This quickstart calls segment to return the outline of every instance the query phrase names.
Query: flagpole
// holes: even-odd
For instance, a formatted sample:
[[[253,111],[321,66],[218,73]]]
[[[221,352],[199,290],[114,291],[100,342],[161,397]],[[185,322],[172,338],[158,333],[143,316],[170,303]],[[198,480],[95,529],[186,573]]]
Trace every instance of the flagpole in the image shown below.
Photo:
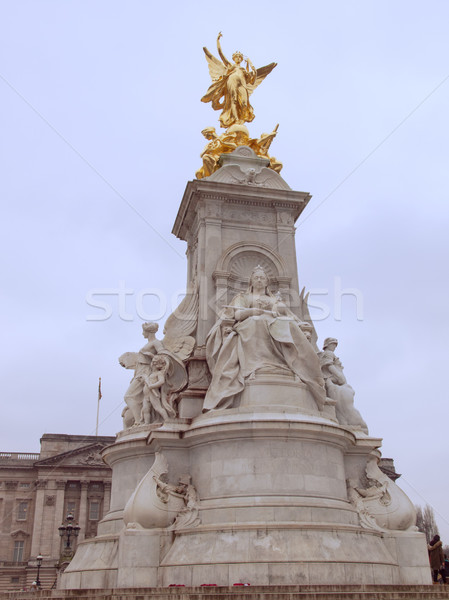
[[[96,437],[98,437],[99,416],[100,402],[101,396],[102,398],[101,387],[101,377],[99,378],[98,391],[98,397],[97,408],[96,427]]]

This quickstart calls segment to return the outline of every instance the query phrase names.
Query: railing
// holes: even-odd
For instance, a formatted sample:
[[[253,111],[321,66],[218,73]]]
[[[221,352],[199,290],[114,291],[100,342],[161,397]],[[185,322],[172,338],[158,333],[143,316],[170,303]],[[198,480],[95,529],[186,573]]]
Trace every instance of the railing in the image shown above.
[[[28,562],[26,561],[0,561],[0,566],[5,567],[24,567],[28,565]]]
[[[0,452],[0,460],[4,459],[11,460],[38,460],[40,455],[38,454],[40,453],[31,453],[9,452]]]

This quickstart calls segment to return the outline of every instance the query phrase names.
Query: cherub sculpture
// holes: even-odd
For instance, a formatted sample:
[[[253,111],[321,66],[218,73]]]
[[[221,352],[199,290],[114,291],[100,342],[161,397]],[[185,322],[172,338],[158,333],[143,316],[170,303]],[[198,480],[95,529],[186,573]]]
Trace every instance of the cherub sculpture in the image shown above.
[[[145,377],[151,373],[151,364],[154,357],[157,353],[163,349],[163,343],[155,337],[158,330],[158,323],[142,323],[142,335],[147,339],[147,343],[141,348],[139,352],[126,352],[119,357],[119,362],[122,367],[129,369],[134,369],[135,372],[124,398],[129,409],[126,423],[132,422],[129,412],[131,412],[134,424],[140,424],[143,399],[143,394],[145,382]]]
[[[161,416],[164,421],[170,417],[173,417],[177,414],[170,402],[170,395],[164,387],[166,383],[166,378],[170,365],[168,356],[161,354],[154,357],[151,364],[151,374],[139,376],[144,381],[143,400],[141,420],[145,425],[157,421]]]
[[[195,338],[190,335],[195,330],[198,317],[198,286],[195,280],[193,285],[179,305],[166,321],[164,329],[164,337],[161,341],[156,338],[158,323],[146,323],[142,324],[143,336],[148,339],[146,345],[138,352],[126,352],[120,356],[119,361],[124,368],[134,369],[134,374],[124,398],[128,407],[122,413],[124,421],[124,428],[150,423],[154,421],[157,414],[164,419],[177,415],[174,406],[175,394],[187,385],[187,373],[184,363],[192,353],[195,342]],[[155,397],[159,388],[161,399],[159,404]],[[162,376],[164,379],[163,383],[157,383]]]
[[[251,94],[277,64],[273,62],[266,66],[256,69],[248,58],[244,58],[242,52],[235,52],[232,57],[234,63],[230,62],[223,54],[220,43],[221,31],[217,38],[217,50],[222,62],[212,55],[207,48],[203,48],[208,64],[212,83],[206,93],[201,100],[206,103],[211,102],[213,110],[222,110],[219,120],[221,127],[227,128],[235,124],[241,124],[252,121],[255,115],[249,100]],[[246,67],[241,65],[245,59]]]

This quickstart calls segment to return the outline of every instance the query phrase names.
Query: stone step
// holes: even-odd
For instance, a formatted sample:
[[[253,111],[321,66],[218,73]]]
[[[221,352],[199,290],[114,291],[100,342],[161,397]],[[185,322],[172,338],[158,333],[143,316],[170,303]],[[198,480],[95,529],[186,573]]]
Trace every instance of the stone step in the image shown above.
[[[0,593],[0,600],[153,600],[311,600],[449,600],[449,586],[437,585],[420,586],[400,585],[306,585],[302,586],[244,586],[222,587],[208,586],[192,588],[178,586],[167,588],[142,588],[103,590],[84,589],[80,590],[58,590],[44,589],[37,592],[6,592]]]

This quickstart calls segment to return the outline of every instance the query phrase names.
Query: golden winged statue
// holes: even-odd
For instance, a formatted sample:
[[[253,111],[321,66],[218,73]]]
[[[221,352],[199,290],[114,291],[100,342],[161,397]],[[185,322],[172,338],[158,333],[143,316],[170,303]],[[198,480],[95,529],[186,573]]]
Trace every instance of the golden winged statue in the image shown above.
[[[245,58],[241,52],[235,52],[232,57],[234,65],[223,54],[220,43],[221,31],[217,38],[217,47],[222,63],[205,47],[203,48],[207,60],[212,83],[206,93],[201,100],[206,103],[211,102],[213,110],[222,110],[219,120],[222,127],[227,128],[235,124],[242,124],[254,120],[254,112],[249,100],[250,95],[264,79],[274,68],[277,63],[271,63],[256,70],[249,58]],[[241,64],[246,61],[246,68]]]

